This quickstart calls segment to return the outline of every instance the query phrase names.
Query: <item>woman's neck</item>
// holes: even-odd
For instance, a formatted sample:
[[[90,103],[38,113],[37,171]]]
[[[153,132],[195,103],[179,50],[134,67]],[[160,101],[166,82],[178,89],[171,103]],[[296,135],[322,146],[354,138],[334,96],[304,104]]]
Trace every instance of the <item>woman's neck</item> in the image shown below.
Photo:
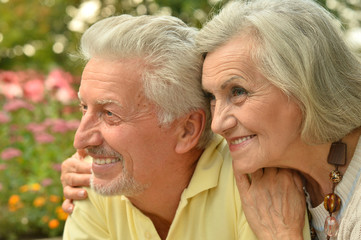
[[[311,199],[311,203],[313,207],[317,206],[323,202],[325,195],[332,192],[333,185],[329,177],[330,172],[335,169],[335,166],[328,163],[327,159],[331,143],[326,144],[310,146],[313,150],[309,155],[307,163],[303,164],[299,170],[305,179],[306,183],[305,186],[309,194]],[[342,141],[347,144],[347,155],[346,164],[337,168],[343,176],[346,170],[350,163],[355,151],[359,138],[361,134],[361,127],[343,138]]]

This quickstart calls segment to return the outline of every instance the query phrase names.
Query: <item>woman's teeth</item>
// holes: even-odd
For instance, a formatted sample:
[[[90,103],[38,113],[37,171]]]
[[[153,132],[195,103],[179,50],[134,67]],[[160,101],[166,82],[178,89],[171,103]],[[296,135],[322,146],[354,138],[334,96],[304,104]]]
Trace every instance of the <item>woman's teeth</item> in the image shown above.
[[[239,144],[250,139],[254,137],[256,135],[252,135],[244,137],[231,141],[231,144]]]

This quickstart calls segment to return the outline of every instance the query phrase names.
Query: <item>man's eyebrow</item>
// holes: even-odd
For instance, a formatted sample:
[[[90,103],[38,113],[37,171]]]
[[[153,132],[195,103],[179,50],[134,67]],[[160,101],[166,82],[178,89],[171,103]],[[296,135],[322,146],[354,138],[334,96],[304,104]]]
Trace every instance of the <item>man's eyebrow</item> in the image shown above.
[[[102,100],[98,100],[94,103],[98,105],[114,104],[122,108],[122,106],[118,101],[109,99],[100,99]],[[78,92],[78,97],[80,101],[82,101],[81,94],[80,96],[80,92]]]
[[[117,105],[117,106],[122,108],[122,106],[118,101],[109,99],[100,99],[102,100],[98,100],[95,102],[98,106],[99,105],[114,104]]]

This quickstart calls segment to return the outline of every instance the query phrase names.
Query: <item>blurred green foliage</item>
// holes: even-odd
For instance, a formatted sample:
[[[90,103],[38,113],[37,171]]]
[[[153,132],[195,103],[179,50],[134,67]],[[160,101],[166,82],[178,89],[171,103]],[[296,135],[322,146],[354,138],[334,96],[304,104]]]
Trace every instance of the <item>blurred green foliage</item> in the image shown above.
[[[76,58],[78,43],[82,32],[90,25],[101,18],[124,13],[135,15],[150,14],[166,14],[179,17],[188,24],[195,27],[201,27],[211,14],[217,10],[229,0],[0,0],[0,69],[9,70],[17,70],[32,69],[44,72],[50,72],[54,67],[59,67],[76,75],[80,75],[83,63]],[[361,6],[360,0],[319,0],[323,6],[330,7],[332,12],[341,17],[346,28],[353,27],[359,27],[361,19],[353,16],[360,16]]]
[[[79,110],[76,94],[77,84],[77,79],[68,73],[57,69],[46,75],[33,71],[0,71],[0,85],[8,91],[0,92],[0,236],[0,240],[10,240],[61,236],[67,215],[62,209],[63,193],[60,178],[60,163],[75,152],[72,144],[74,135],[80,121],[81,114]]]
[[[78,39],[77,34],[71,31],[67,27],[67,23],[72,19],[66,12],[67,5],[77,5],[81,2],[78,0],[11,0],[11,1],[0,3],[0,40],[0,69],[14,70],[33,69],[37,70],[48,71],[56,66],[61,66],[67,69],[75,70],[74,63],[70,62],[66,52],[71,52],[75,50],[75,43]],[[53,45],[58,41],[63,41],[67,50],[60,54],[54,53]]]
[[[150,1],[134,0],[104,0],[100,1],[60,0],[0,0],[0,69],[9,70],[17,70],[32,69],[44,72],[48,72],[55,67],[59,67],[75,74],[79,75],[83,66],[81,61],[76,58],[77,48],[81,34],[89,25],[102,18],[114,15],[125,13],[134,15],[149,14],[163,14],[174,15],[182,18],[186,22],[193,26],[200,27],[201,23],[205,21],[207,13],[214,8],[207,0],[189,1],[177,0],[170,1],[168,0]],[[213,4],[217,9],[222,4]]]

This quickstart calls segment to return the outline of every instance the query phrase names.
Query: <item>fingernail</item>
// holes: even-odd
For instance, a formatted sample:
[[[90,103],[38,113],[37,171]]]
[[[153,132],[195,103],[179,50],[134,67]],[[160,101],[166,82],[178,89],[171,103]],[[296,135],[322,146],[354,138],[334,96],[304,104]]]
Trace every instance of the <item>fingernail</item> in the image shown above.
[[[79,191],[78,194],[79,197],[84,197],[85,195],[85,190],[81,190],[83,191]]]
[[[68,207],[68,212],[72,212],[73,210],[73,206],[69,206],[71,207]]]

